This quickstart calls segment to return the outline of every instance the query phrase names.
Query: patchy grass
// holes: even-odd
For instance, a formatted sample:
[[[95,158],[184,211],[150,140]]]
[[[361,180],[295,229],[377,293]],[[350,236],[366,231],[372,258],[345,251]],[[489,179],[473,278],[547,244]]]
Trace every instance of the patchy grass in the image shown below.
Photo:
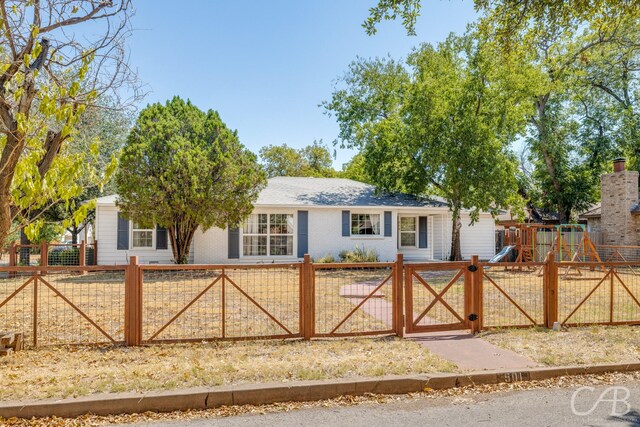
[[[577,327],[558,332],[542,328],[496,330],[485,332],[479,335],[484,339],[498,346],[512,350],[542,364],[550,366],[573,365],[581,365],[599,363],[617,363],[636,362],[640,361],[640,327],[628,326],[594,326],[590,327]]]
[[[0,400],[35,399],[54,397],[60,398],[106,392],[165,390],[186,387],[278,381],[308,380],[432,372],[449,372],[456,369],[455,365],[431,354],[427,349],[416,343],[395,338],[361,339],[311,341],[225,342],[134,347],[48,347],[18,352],[0,359],[0,377],[3,385],[0,389]]]

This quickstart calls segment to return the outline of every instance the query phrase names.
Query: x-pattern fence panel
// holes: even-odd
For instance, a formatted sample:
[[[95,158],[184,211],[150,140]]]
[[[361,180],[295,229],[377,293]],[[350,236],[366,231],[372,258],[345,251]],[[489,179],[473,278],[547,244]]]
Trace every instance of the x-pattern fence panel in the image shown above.
[[[582,274],[578,276],[568,276],[560,275],[558,282],[558,321],[564,325],[605,324],[633,324],[640,323],[640,269],[640,263],[616,262],[597,266],[578,263],[571,264],[572,268],[579,269]]]
[[[469,263],[465,262],[450,263],[409,264],[405,266],[405,320],[405,325],[407,333],[443,330],[461,329],[469,327],[467,317],[471,310],[471,292],[468,267]]]
[[[394,333],[397,313],[396,304],[396,278],[397,272],[395,263],[377,263],[373,264],[314,264],[312,268],[314,309],[314,330],[312,335],[317,337],[350,336]]]
[[[292,338],[300,336],[300,264],[284,265],[266,265],[260,266],[194,266],[178,269],[174,267],[144,266],[142,270],[142,312],[143,338],[144,342],[263,338]]]
[[[481,293],[482,303],[482,314],[481,327],[515,327],[538,326],[545,324],[546,294],[544,284],[544,275],[538,274],[544,263],[532,262],[528,263],[481,263],[482,269],[482,289]]]
[[[62,269],[48,270],[46,274],[31,267],[19,268],[1,267],[0,272],[0,329],[8,331],[16,331],[24,333],[26,345],[34,345],[106,343],[116,344],[124,341],[124,295],[125,273],[124,268],[102,269],[91,268],[66,270]]]

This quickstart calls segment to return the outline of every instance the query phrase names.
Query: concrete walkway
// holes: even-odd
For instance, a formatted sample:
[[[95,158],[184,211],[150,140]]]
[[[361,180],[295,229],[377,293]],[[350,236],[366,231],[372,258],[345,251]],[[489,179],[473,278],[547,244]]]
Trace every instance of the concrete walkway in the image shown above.
[[[407,335],[406,337],[425,346],[433,353],[456,364],[460,369],[477,370],[516,369],[540,366],[531,360],[512,351],[500,348],[482,339],[477,337],[465,330],[459,331],[435,332]],[[391,327],[392,321],[393,305],[384,299],[382,292],[378,291],[360,306],[360,310],[385,323]],[[374,283],[364,282],[343,286],[340,291],[340,295],[356,307],[378,286]],[[418,324],[421,326],[442,324],[436,320],[425,315]]]
[[[512,351],[500,348],[464,330],[458,331],[435,332],[405,335],[405,338],[415,341],[425,346],[433,353],[456,364],[460,369],[479,370],[510,369],[517,369],[541,366],[531,360]]]

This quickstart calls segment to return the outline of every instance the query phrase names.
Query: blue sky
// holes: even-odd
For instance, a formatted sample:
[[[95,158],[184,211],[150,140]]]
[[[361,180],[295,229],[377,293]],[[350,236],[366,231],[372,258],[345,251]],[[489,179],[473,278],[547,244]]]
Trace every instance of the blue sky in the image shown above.
[[[175,95],[189,99],[200,108],[217,110],[230,128],[237,129],[242,143],[256,153],[262,146],[283,143],[298,148],[312,143],[314,139],[322,139],[331,146],[337,135],[337,125],[334,119],[325,115],[318,104],[330,98],[335,79],[344,73],[349,63],[357,57],[391,56],[395,58],[406,56],[418,43],[442,41],[450,32],[462,33],[475,16],[471,0],[425,1],[415,37],[407,36],[400,22],[382,23],[376,36],[367,36],[361,25],[376,0],[210,0],[177,1],[173,0],[138,0],[132,23],[134,33],[130,40],[131,63],[150,92],[140,106],[168,99]],[[334,166],[338,169],[353,155],[352,151],[338,149]]]

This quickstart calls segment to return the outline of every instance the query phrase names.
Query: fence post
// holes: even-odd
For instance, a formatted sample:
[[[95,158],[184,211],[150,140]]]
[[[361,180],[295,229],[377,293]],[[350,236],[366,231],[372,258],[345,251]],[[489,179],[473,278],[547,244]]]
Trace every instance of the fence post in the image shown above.
[[[558,275],[557,264],[555,260],[555,255],[553,252],[549,252],[545,261],[544,268],[544,284],[543,282],[545,296],[544,300],[545,306],[545,326],[548,328],[552,328],[554,323],[558,321]]]
[[[84,240],[82,240],[79,249],[79,263],[78,265],[83,268],[86,264],[86,245]]]
[[[482,291],[482,284],[483,268],[479,261],[478,255],[472,255],[471,259],[471,263],[467,269],[471,272],[470,277],[471,284],[470,288],[471,292],[471,302],[470,306],[471,312],[468,318],[470,322],[471,330],[473,334],[480,332],[482,325],[483,310]]]
[[[302,331],[303,339],[310,340],[314,333],[315,321],[315,315],[314,311],[315,305],[315,298],[313,286],[313,270],[309,254],[305,254],[304,257],[301,273],[302,278],[301,282],[302,288],[302,298],[303,300],[301,305],[302,309],[301,313],[302,321]]]
[[[92,244],[93,244],[93,265],[98,265],[97,260],[98,262],[98,241],[96,240],[94,240]]]
[[[15,267],[16,265],[16,247],[15,242],[11,242],[9,256],[9,266],[11,267]]]
[[[141,336],[142,332],[141,311],[141,297],[140,274],[140,269],[137,256],[131,256],[129,265],[125,274],[125,344],[129,346],[135,346],[140,345],[142,340]]]
[[[48,265],[48,242],[42,242],[40,245],[40,266],[45,268],[39,272],[42,275],[46,275],[46,268]]]
[[[394,292],[395,296],[394,305],[394,321],[395,319],[394,327],[396,334],[400,337],[404,337],[404,304],[403,291],[404,279],[403,281],[404,273],[403,253],[398,253],[396,257],[394,284]]]
[[[15,242],[11,242],[9,251],[9,266],[11,267],[15,267],[17,263],[16,258],[16,247]],[[16,275],[16,271],[10,271],[8,274],[10,278],[14,278]]]
[[[40,266],[45,267],[49,266],[48,265],[48,243],[43,241],[40,245]]]

